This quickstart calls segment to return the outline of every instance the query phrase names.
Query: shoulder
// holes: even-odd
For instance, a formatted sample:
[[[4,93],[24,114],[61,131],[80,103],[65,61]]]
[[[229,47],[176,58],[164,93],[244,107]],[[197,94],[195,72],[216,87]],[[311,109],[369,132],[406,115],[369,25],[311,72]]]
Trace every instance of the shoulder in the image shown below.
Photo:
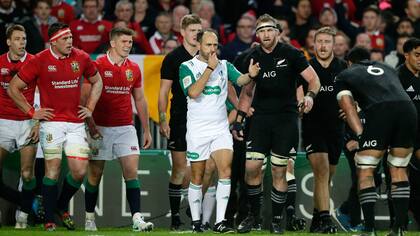
[[[88,54],[84,51],[80,49],[76,48],[73,47],[72,52],[74,53],[74,57],[82,57],[82,59],[90,58],[89,54]]]
[[[27,53],[25,61],[28,61],[35,57],[33,54]]]
[[[138,64],[133,61],[129,59],[127,59],[127,65],[132,69],[136,71],[139,71],[140,73],[140,68]]]
[[[75,20],[74,20],[69,24],[71,25],[69,25],[71,29],[73,29],[79,25],[83,24],[81,23],[83,22],[79,19]],[[73,31],[72,33],[74,33]]]

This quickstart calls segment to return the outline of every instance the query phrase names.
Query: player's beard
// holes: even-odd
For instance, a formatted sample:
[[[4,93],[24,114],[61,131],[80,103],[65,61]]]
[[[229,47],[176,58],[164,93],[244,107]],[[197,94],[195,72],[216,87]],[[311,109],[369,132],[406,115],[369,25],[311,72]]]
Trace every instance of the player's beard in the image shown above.
[[[261,41],[262,48],[263,47],[266,49],[272,49],[276,42],[276,38],[275,38],[269,42]]]
[[[317,57],[322,60],[326,60],[330,59],[333,55],[333,50],[332,50],[327,54],[323,54],[320,52],[316,52]]]

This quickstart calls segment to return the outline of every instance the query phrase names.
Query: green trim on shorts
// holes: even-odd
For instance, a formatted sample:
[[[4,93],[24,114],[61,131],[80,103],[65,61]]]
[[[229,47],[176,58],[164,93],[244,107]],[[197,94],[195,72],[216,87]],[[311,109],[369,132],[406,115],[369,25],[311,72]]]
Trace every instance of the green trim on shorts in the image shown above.
[[[36,185],[36,180],[34,177],[28,181],[23,180],[23,184],[22,188],[25,190],[31,190],[35,189]]]
[[[140,184],[138,179],[132,179],[134,180],[129,180],[125,181],[126,187],[127,188],[132,189],[136,188],[140,188]]]
[[[67,183],[68,183],[73,187],[79,189],[82,183],[82,181],[78,181],[74,179],[73,178],[70,172],[69,172],[66,177]]]
[[[57,185],[57,180],[51,179],[47,177],[44,177],[43,180],[43,184],[48,186],[52,186]]]
[[[99,186],[99,185],[94,186],[90,184],[87,178],[86,178],[84,182],[84,184],[86,191],[88,191],[92,193],[94,193],[98,192]]]
[[[190,182],[189,187],[190,188],[196,190],[201,190],[202,189],[202,185],[196,185]]]

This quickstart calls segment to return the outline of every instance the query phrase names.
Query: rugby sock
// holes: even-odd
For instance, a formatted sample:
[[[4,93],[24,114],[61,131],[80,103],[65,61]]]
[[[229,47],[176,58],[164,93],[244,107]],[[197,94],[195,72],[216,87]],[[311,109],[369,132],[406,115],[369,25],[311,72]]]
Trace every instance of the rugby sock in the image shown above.
[[[126,187],[126,192],[127,200],[129,204],[131,213],[133,215],[138,212],[140,212],[140,185],[138,179],[134,179],[132,180],[127,180],[125,181]]]
[[[374,212],[375,204],[378,198],[378,196],[375,190],[375,187],[370,187],[365,189],[361,189],[359,192],[359,199],[360,203],[363,213],[365,221],[365,231],[369,232],[374,230],[375,229],[375,225]]]
[[[51,179],[47,177],[44,177],[43,180],[42,192],[43,198],[43,203],[45,211],[45,221],[46,223],[50,223],[54,222],[54,212],[56,208],[57,199],[58,191],[57,180]]]
[[[213,212],[214,207],[216,203],[216,186],[210,186],[204,195],[202,205],[202,224],[209,223]]]
[[[216,193],[216,200],[217,204],[216,208],[216,219],[215,224],[219,223],[225,219],[225,215],[228,202],[230,194],[231,186],[231,180],[229,179],[219,179],[218,182]]]
[[[69,202],[73,196],[78,190],[83,182],[79,181],[78,181],[73,178],[70,172],[69,172],[63,182],[62,192],[61,192],[57,205],[58,210],[66,212],[68,211],[68,208]]]
[[[21,194],[22,198],[22,203],[21,210],[26,213],[28,214],[31,212],[33,199],[34,199],[34,190],[36,187],[36,180],[37,179],[33,178],[28,181],[23,180],[23,185]]]
[[[171,213],[173,215],[179,214],[180,205],[182,192],[181,191],[182,185],[177,185],[170,182],[169,181],[168,193],[170,205]]]
[[[330,218],[330,214],[328,210],[324,210],[326,211],[320,211],[319,214],[319,219],[322,221],[326,219]]]
[[[6,200],[19,206],[21,206],[21,193],[18,191],[14,189],[9,187],[10,186],[5,185],[2,179],[0,179],[0,197]]]
[[[190,182],[188,194],[188,199],[191,212],[192,220],[193,221],[199,221],[200,219],[201,212],[202,206],[202,185],[196,185]]]
[[[248,185],[247,183],[247,193],[248,201],[250,205],[250,209],[251,213],[254,217],[259,218],[262,201],[261,202],[262,193],[261,184],[257,185]]]
[[[288,218],[294,215],[295,213],[295,204],[297,188],[295,179],[294,179],[287,181],[288,185],[286,203],[286,210],[287,216]]]
[[[90,184],[88,180],[86,179],[84,183],[85,189],[85,208],[86,212],[93,213],[95,210],[98,194],[98,186],[94,186]]]
[[[285,205],[287,196],[287,192],[283,192],[276,190],[274,186],[272,186],[271,194],[272,210],[272,222],[280,223],[281,222],[283,210]]]
[[[36,180],[36,187],[34,191],[36,195],[41,195],[42,191],[42,182],[45,172],[45,163],[44,158],[36,158],[35,161],[35,167],[34,172]]]
[[[395,233],[400,228],[405,228],[407,221],[408,208],[409,208],[410,189],[409,182],[407,181],[400,181],[402,182],[398,182],[392,183],[391,195],[395,214],[395,221],[393,227],[392,225],[392,229]]]

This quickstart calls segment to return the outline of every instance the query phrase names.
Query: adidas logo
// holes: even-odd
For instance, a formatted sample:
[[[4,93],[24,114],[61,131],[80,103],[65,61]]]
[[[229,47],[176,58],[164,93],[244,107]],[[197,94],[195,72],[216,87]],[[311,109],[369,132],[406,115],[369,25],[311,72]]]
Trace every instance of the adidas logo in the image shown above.
[[[414,92],[415,91],[412,85],[405,90],[408,92]]]

